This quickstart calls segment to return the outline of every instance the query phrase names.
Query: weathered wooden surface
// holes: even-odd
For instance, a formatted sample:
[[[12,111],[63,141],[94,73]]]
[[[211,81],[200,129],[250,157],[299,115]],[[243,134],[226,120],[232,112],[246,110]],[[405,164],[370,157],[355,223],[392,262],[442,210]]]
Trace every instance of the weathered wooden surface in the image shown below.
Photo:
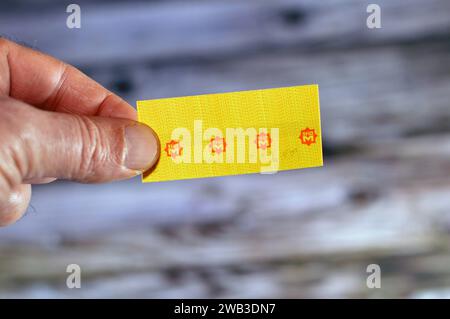
[[[61,58],[80,65],[102,65],[121,62],[128,64],[145,60],[168,61],[183,61],[194,58],[219,59],[237,55],[291,48],[312,51],[386,44],[394,42],[409,42],[432,36],[446,36],[450,27],[448,16],[450,4],[447,0],[409,0],[407,5],[402,1],[381,0],[377,2],[383,7],[383,29],[371,32],[365,26],[367,16],[366,7],[370,1],[350,0],[311,0],[295,1],[289,0],[269,1],[265,0],[231,1],[198,1],[126,2],[130,4],[92,5],[92,1],[86,1],[82,8],[82,29],[73,31],[65,27],[65,3],[52,6],[49,11],[33,11],[45,5],[30,0],[27,14],[0,17],[0,32],[14,36]]]
[[[56,6],[43,5],[39,15],[33,16],[16,7],[0,12],[0,30],[81,66],[88,74],[134,103],[138,99],[311,83],[320,84],[322,120],[326,150],[325,168],[281,173],[142,185],[137,180],[107,185],[80,185],[61,182],[35,188],[32,208],[26,218],[14,227],[0,230],[0,297],[409,297],[450,296],[449,238],[450,226],[450,23],[450,2],[444,0],[422,1],[378,1],[383,11],[383,30],[370,31],[365,27],[366,1],[284,1],[195,1],[116,4],[112,6],[81,2],[85,16],[82,30],[70,31],[59,26],[65,19]],[[76,262],[83,268],[83,288],[78,291],[65,288],[65,267]],[[380,264],[382,269],[382,289],[367,289],[365,268],[372,263]],[[31,2],[19,1],[25,9]]]

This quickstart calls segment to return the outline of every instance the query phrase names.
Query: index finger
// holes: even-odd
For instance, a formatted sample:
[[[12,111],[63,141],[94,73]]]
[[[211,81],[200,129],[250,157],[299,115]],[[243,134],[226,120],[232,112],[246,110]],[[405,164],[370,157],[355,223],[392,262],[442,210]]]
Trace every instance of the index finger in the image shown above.
[[[109,117],[125,118],[135,120],[136,112],[129,104],[72,66],[42,53],[22,46],[0,37],[0,94],[4,94],[37,107],[47,110],[85,115],[95,115]]]

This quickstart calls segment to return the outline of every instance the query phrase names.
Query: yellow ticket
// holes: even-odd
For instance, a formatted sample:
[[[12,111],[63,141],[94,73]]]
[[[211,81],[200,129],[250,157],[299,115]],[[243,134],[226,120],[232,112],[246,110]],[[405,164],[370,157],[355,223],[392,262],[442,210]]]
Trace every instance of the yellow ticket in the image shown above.
[[[301,86],[182,97],[141,101],[137,102],[139,120],[153,128],[159,137],[161,144],[161,155],[158,163],[152,172],[143,176],[143,182],[150,182],[256,173],[275,173],[279,171],[319,166],[323,166],[318,85],[313,85]]]

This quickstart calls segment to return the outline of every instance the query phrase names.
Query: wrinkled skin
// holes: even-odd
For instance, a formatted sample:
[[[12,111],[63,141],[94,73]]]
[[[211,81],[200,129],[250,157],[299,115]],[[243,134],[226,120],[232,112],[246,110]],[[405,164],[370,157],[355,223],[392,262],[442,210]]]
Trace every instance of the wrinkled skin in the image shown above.
[[[132,177],[148,169],[154,165],[159,154],[159,143],[153,131],[147,126],[137,123],[135,110],[123,100],[110,92],[75,68],[51,57],[4,39],[0,37],[0,226],[12,224],[22,216],[28,207],[31,196],[31,184],[46,183],[59,179],[65,179],[89,183],[107,182]]]

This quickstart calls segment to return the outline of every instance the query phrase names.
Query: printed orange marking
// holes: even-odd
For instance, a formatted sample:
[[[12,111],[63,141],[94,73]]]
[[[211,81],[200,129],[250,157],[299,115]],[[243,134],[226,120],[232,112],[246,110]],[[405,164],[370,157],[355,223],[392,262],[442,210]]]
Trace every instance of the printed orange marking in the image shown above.
[[[299,137],[300,139],[302,144],[305,144],[309,146],[316,143],[316,140],[318,136],[315,132],[315,131],[316,130],[307,128],[303,130],[302,129]]]
[[[168,157],[175,158],[182,155],[183,147],[181,146],[179,141],[175,140],[171,140],[170,142],[166,143],[165,152],[166,152]]]
[[[257,146],[258,149],[261,149],[266,150],[266,149],[271,147],[271,138],[270,133],[266,133],[262,132],[263,133],[258,134],[256,139],[255,142]]]
[[[218,154],[220,155],[221,153],[226,151],[226,143],[224,138],[220,137],[214,137],[210,139],[209,147],[211,148],[211,152],[214,154]]]

